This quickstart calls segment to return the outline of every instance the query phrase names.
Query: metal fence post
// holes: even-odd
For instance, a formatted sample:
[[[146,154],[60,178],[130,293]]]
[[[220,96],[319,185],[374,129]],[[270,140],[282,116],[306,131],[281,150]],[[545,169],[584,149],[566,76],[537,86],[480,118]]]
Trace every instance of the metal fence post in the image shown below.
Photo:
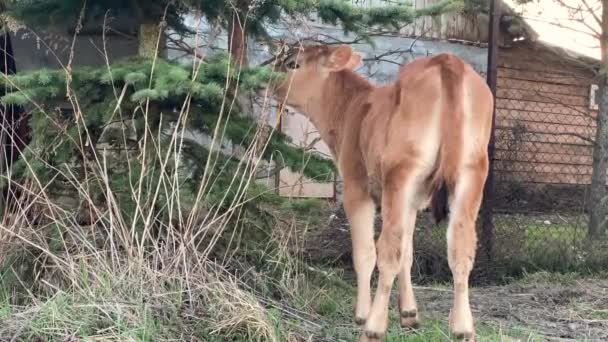
[[[485,186],[482,206],[480,216],[481,220],[480,235],[479,239],[481,255],[479,256],[482,262],[483,273],[490,277],[493,273],[492,263],[494,254],[494,243],[495,237],[493,217],[494,177],[494,161],[495,139],[495,124],[496,110],[494,109],[492,121],[492,132],[488,148],[489,162],[489,172]],[[500,0],[490,0],[490,14],[488,48],[487,77],[488,84],[494,96],[496,96],[497,76],[498,49],[500,14]]]

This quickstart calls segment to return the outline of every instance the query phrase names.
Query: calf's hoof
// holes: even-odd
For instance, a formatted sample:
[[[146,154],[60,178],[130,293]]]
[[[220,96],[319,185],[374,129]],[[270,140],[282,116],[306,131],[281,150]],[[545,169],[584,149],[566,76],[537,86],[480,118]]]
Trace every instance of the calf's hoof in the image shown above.
[[[388,308],[379,315],[373,315],[373,311],[368,318],[366,324],[364,328],[364,334],[372,341],[378,341],[384,338],[384,336],[388,327]]]
[[[475,337],[474,333],[470,332],[454,332],[454,335],[457,340],[459,340],[467,342],[473,342],[475,341]]]
[[[401,311],[400,316],[400,323],[402,328],[405,329],[418,329],[420,325],[418,317],[417,310],[413,309],[415,310],[405,310]]]
[[[454,315],[452,311],[450,312],[449,317],[449,322],[450,330],[452,334],[456,339],[465,341],[470,342],[475,342],[475,337],[474,328],[472,316],[470,310],[458,316]]]
[[[355,322],[358,326],[362,326],[365,325],[366,321],[367,321],[366,318],[359,317],[355,317]]]
[[[365,336],[367,337],[368,341],[379,341],[384,337],[385,333],[380,331],[366,330],[365,331]]]
[[[358,342],[375,342],[380,341],[377,339],[369,338],[365,333],[361,333]]]

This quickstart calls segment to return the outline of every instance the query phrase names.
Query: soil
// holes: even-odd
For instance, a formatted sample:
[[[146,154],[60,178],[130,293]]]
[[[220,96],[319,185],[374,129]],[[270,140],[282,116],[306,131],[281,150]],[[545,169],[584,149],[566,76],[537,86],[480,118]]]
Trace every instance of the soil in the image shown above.
[[[608,341],[608,279],[586,279],[566,284],[558,284],[550,282],[518,283],[502,286],[475,288],[471,289],[471,305],[476,322],[504,327],[506,331],[517,329],[530,332],[544,340],[553,341]],[[451,306],[452,292],[448,289],[441,289],[429,287],[421,287],[416,290],[417,300],[420,306],[421,314],[438,318],[442,315],[447,317]]]

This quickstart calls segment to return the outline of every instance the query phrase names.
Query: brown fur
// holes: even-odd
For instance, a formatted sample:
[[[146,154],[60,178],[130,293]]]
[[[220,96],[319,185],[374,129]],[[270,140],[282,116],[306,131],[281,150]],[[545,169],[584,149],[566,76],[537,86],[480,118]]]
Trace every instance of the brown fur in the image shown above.
[[[448,197],[453,191],[457,177],[461,151],[458,147],[462,144],[462,122],[464,113],[462,111],[462,86],[464,70],[464,65],[458,60],[449,55],[439,55],[434,61],[441,69],[442,86],[446,97],[445,102],[446,108],[453,108],[455,109],[444,114],[441,124],[442,135],[443,139],[440,146],[436,169],[433,174],[430,184],[431,192],[431,209],[436,225],[447,217],[448,211]]]
[[[280,67],[289,74],[287,82],[276,87],[275,94],[309,118],[317,128],[323,140],[329,145],[344,181],[344,204],[351,227],[354,266],[357,273],[358,294],[355,313],[357,322],[366,324],[364,338],[375,339],[383,334],[387,326],[390,289],[398,274],[399,278],[401,320],[402,326],[417,326],[418,320],[410,273],[413,256],[413,235],[416,212],[430,204],[437,221],[444,218],[450,210],[448,233],[448,254],[455,285],[454,306],[450,324],[456,334],[473,335],[473,323],[468,301],[468,277],[474,259],[476,240],[474,225],[478,212],[487,171],[487,147],[490,134],[493,98],[485,82],[471,67],[455,56],[447,54],[418,59],[404,67],[395,83],[382,87],[376,87],[352,70],[362,59],[348,47],[310,46],[288,57]],[[373,243],[373,214],[372,201],[382,205],[383,227],[375,247]],[[369,285],[375,264],[380,272],[376,294],[372,303]],[[298,70],[286,70],[285,65],[298,65]]]

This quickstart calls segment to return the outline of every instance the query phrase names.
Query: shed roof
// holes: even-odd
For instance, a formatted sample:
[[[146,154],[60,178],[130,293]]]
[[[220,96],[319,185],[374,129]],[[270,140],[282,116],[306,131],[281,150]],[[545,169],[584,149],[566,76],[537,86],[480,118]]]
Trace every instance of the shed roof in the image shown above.
[[[600,60],[591,56],[552,42],[544,40],[541,34],[535,30],[529,19],[525,18],[511,6],[501,0],[501,33],[503,36],[501,42],[504,47],[514,45],[518,45],[517,41],[526,40],[532,42],[540,48],[550,51],[563,58],[575,63],[583,64],[598,69]],[[572,31],[572,35],[584,34]]]

